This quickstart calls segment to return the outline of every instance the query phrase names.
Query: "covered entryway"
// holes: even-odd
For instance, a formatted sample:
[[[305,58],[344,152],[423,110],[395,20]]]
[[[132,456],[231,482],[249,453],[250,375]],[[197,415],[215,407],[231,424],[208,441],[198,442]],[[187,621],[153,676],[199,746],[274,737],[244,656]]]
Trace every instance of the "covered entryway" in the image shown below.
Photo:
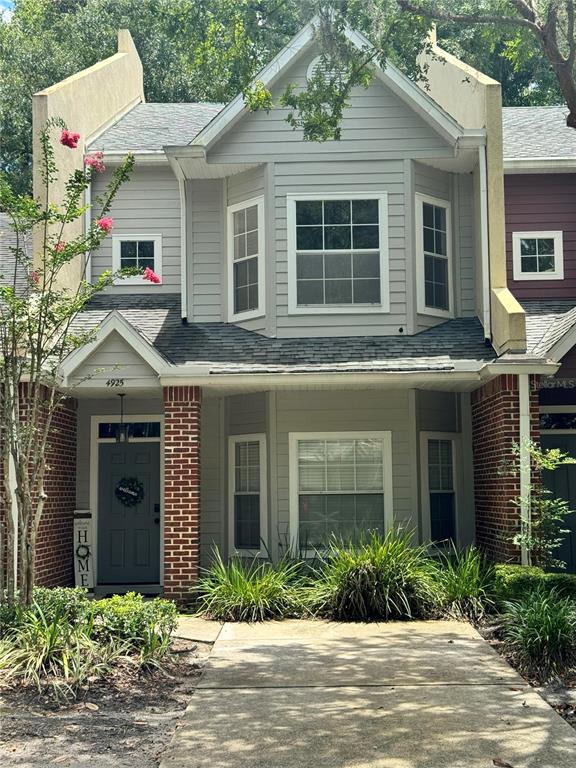
[[[160,442],[120,443],[99,443],[98,450],[98,582],[101,586],[141,585],[154,585],[160,582],[161,491],[160,482]]]
[[[553,472],[546,473],[544,479],[547,487],[551,489],[555,496],[566,500],[572,509],[576,510],[576,464],[562,466]],[[566,570],[571,573],[576,573],[576,512],[574,512],[565,518],[566,526],[570,531],[556,553],[556,557],[566,563]],[[546,449],[557,448],[576,459],[576,431],[572,434],[551,434],[542,433],[541,438],[541,446]]]

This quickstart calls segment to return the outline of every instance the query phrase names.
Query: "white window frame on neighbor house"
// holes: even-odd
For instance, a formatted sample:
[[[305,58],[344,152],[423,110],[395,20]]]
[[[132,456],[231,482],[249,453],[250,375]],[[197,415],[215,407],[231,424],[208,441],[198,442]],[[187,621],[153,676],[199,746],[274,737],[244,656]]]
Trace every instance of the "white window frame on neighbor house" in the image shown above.
[[[162,234],[158,233],[153,234],[143,233],[136,234],[114,234],[112,237],[112,268],[114,273],[121,269],[121,245],[123,242],[144,241],[154,241],[154,272],[162,279]],[[139,285],[152,286],[156,287],[158,285],[139,276],[120,279],[116,281],[116,285]]]
[[[576,414],[576,406],[572,405],[542,405],[539,410],[539,417],[543,414]],[[551,435],[572,435],[576,434],[576,428],[556,429],[548,429],[540,427],[540,434]]]
[[[236,444],[243,442],[259,442],[260,488],[259,494],[260,498],[260,541],[268,546],[268,481],[267,458],[267,444],[266,435],[261,433],[228,436],[228,508],[229,554],[236,554],[254,556],[265,554],[262,550],[262,546],[256,549],[252,548],[236,548],[235,543],[235,524],[234,503],[236,490],[235,463]]]
[[[431,518],[429,472],[429,448],[428,444],[430,440],[448,441],[452,442],[452,478],[454,498],[454,542],[459,541],[459,511],[461,507],[461,490],[459,480],[459,458],[461,454],[461,434],[451,432],[436,432],[426,431],[420,433],[420,464],[421,486],[422,528],[423,541],[431,542]]]
[[[520,281],[562,280],[564,276],[563,231],[527,231],[525,232],[512,232],[512,239],[513,271],[513,280]],[[524,239],[552,239],[554,242],[554,260],[555,270],[546,272],[523,272],[522,268],[521,241]]]
[[[160,437],[130,438],[130,443],[160,443],[160,539],[160,577],[159,584],[163,586],[164,580],[164,504],[165,482],[164,447],[165,434],[164,425],[164,415],[160,414],[131,414],[117,415],[92,415],[90,419],[90,468],[89,487],[92,528],[94,585],[98,587],[98,497],[99,475],[99,443],[116,443],[115,438],[99,438],[99,424],[104,423],[125,423],[158,422],[160,426]]]
[[[454,302],[453,287],[454,281],[453,270],[454,272],[452,241],[453,236],[452,223],[452,207],[450,201],[425,194],[417,193],[415,197],[415,242],[417,285],[417,310],[419,314],[445,318],[450,318],[454,316]],[[448,309],[442,309],[426,306],[425,287],[425,255],[423,237],[423,207],[425,203],[438,207],[444,208],[446,212],[446,251],[448,284],[447,288],[448,294]]]
[[[293,432],[288,434],[289,444],[289,494],[290,536],[291,546],[299,547],[299,474],[298,445],[299,441],[318,440],[351,440],[374,439],[381,440],[383,444],[383,488],[384,518],[383,523],[385,532],[390,530],[393,525],[393,476],[392,453],[392,431],[338,431],[336,432]],[[309,550],[305,555],[314,555],[313,550]]]
[[[228,300],[228,321],[243,321],[265,316],[265,209],[263,196],[258,196],[227,207],[227,248]],[[234,309],[234,238],[233,215],[237,212],[251,207],[257,206],[258,226],[258,253],[246,258],[257,258],[258,272],[258,308],[236,313]]]
[[[288,311],[290,315],[307,314],[351,314],[386,313],[390,311],[390,294],[388,223],[388,193],[384,191],[376,192],[306,193],[287,193],[287,248],[288,270]],[[315,305],[297,305],[297,276],[296,219],[296,202],[303,201],[359,200],[357,199],[378,200],[379,230],[380,279],[380,303],[372,305],[365,304]],[[343,250],[333,250],[329,253],[349,253],[355,250],[351,248]],[[363,249],[370,252],[376,249]],[[358,248],[356,252],[363,250]]]

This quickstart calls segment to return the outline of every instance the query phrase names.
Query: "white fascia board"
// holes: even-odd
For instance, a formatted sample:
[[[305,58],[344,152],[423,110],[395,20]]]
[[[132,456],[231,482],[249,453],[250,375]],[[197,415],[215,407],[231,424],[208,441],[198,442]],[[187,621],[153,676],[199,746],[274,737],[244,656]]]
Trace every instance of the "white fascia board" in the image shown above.
[[[524,158],[504,159],[503,164],[504,172],[508,174],[547,173],[563,173],[576,172],[576,158],[539,158],[528,157]]]
[[[315,17],[280,51],[278,55],[255,76],[254,82],[260,81],[269,88],[281,75],[290,64],[313,42]],[[200,146],[207,149],[246,112],[243,94],[239,94],[190,142],[190,146]]]
[[[101,324],[94,339],[71,353],[63,362],[61,366],[61,373],[65,380],[69,379],[72,374],[85,362],[94,351],[100,347],[113,332],[118,333],[126,342],[159,376],[164,374],[170,370],[171,364],[146,340],[133,327],[117,310],[112,310]]]
[[[109,152],[103,151],[105,164],[111,166],[120,165],[126,159],[127,155],[133,155],[138,166],[147,165],[167,165],[169,161],[163,150],[127,150],[124,152]]]
[[[388,62],[385,69],[375,66],[375,74],[389,88],[412,108],[446,140],[453,145],[464,133],[464,129],[420,88],[392,64]],[[265,86],[270,87],[295,60],[314,41],[314,26],[316,19],[312,19],[296,36],[253,80],[262,81]],[[243,95],[239,94],[190,142],[190,146],[201,146],[209,149],[246,111]],[[345,33],[350,42],[362,50],[372,47],[369,41],[360,33],[346,25]]]
[[[576,326],[572,326],[547,352],[548,357],[555,362],[559,363],[562,359],[576,344]]]
[[[447,113],[427,94],[390,62],[386,62],[385,68],[375,65],[375,74],[385,85],[410,106],[432,127],[450,143],[456,142],[465,132],[456,120]],[[358,31],[346,26],[345,33],[349,40],[360,49],[364,49],[373,47],[367,38]]]
[[[488,377],[493,377],[505,374],[516,374],[554,375],[560,367],[559,364],[551,360],[539,358],[532,360],[523,360],[516,362],[508,360],[504,361],[497,361],[486,366],[482,373],[486,373]]]

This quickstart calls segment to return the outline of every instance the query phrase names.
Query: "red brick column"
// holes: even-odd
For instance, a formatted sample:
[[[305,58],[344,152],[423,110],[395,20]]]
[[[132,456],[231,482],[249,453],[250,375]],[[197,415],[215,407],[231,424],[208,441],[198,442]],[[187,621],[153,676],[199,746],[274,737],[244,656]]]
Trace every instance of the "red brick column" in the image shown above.
[[[164,433],[164,592],[166,597],[185,603],[191,599],[190,588],[198,578],[200,546],[200,440],[201,388],[192,386],[164,387],[163,391],[165,420]]]
[[[518,531],[519,508],[512,502],[520,496],[520,482],[518,470],[512,466],[518,462],[513,450],[520,440],[518,377],[511,374],[497,377],[472,393],[472,420],[475,496],[476,542],[489,556],[498,561],[520,562],[520,550],[507,539]],[[536,441],[539,436],[539,414],[537,377],[530,377],[531,438]]]
[[[36,560],[36,584],[43,586],[68,586],[73,584],[73,522],[76,503],[76,454],[77,432],[77,400],[68,397],[53,415],[48,442],[46,461],[47,465],[44,480],[44,489],[47,496],[38,532]]]

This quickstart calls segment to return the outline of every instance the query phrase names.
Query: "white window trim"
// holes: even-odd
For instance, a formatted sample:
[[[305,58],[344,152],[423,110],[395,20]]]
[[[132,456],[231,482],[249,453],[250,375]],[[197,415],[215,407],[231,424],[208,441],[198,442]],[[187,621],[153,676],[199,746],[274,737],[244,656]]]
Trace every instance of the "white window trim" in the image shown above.
[[[265,434],[259,433],[228,436],[228,507],[229,551],[230,555],[255,556],[267,555],[263,548],[255,549],[237,549],[235,545],[234,524],[235,469],[235,447],[237,442],[259,442],[260,468],[260,539],[268,546],[268,500],[267,443]]]
[[[228,322],[244,321],[265,316],[265,220],[264,197],[258,196],[227,207],[227,241],[228,283]],[[258,305],[256,309],[238,313],[234,313],[234,281],[233,277],[234,271],[233,214],[238,211],[248,208],[257,205],[258,223]]]
[[[120,246],[122,242],[143,240],[150,241],[154,241],[154,272],[162,279],[162,234],[152,234],[140,232],[136,234],[114,234],[112,237],[112,268],[115,273],[121,269]],[[156,284],[146,280],[141,277],[129,277],[114,281],[116,285],[133,285],[158,287],[161,284]]]
[[[539,414],[550,413],[552,414],[557,413],[576,413],[576,406],[572,405],[547,405],[539,407]],[[576,429],[540,429],[540,434],[551,435],[572,435],[576,434]]]
[[[455,540],[459,542],[460,528],[459,514],[462,507],[461,500],[461,492],[459,478],[461,447],[461,433],[441,432],[426,432],[420,432],[420,464],[421,486],[422,530],[422,540],[428,544],[431,540],[431,523],[430,496],[428,462],[428,440],[448,440],[452,442],[452,466],[455,508],[454,512]]]
[[[454,303],[453,286],[454,282],[453,271],[454,271],[452,241],[453,236],[452,225],[452,216],[451,201],[418,193],[415,196],[415,227],[416,231],[415,242],[417,281],[417,308],[418,314],[451,319],[454,315]],[[424,249],[422,233],[423,229],[423,203],[439,206],[445,208],[446,212],[447,241],[448,279],[448,299],[449,305],[448,310],[444,310],[427,307],[425,301],[425,266]]]
[[[390,312],[388,218],[388,193],[384,191],[376,192],[308,193],[287,193],[287,247],[288,269],[288,311],[289,315],[332,314],[357,314],[386,313]],[[377,199],[379,204],[380,280],[381,302],[377,305],[359,305],[317,306],[311,307],[297,305],[296,256],[296,202],[300,200],[352,200],[354,199]]]
[[[302,440],[331,440],[346,439],[350,440],[367,439],[378,439],[383,441],[384,529],[387,533],[392,527],[394,522],[393,501],[392,431],[338,431],[336,432],[292,432],[288,434],[289,444],[289,497],[290,519],[290,546],[297,551],[299,546],[299,507],[298,500],[299,496],[298,479],[298,442]],[[313,551],[309,551],[305,555],[314,555]]]
[[[512,239],[513,269],[513,277],[514,281],[564,280],[564,268],[563,235],[563,231],[528,231],[526,232],[512,232]],[[521,267],[521,258],[520,243],[521,239],[531,239],[529,238],[540,239],[548,238],[554,240],[555,271],[547,272],[523,273]]]

